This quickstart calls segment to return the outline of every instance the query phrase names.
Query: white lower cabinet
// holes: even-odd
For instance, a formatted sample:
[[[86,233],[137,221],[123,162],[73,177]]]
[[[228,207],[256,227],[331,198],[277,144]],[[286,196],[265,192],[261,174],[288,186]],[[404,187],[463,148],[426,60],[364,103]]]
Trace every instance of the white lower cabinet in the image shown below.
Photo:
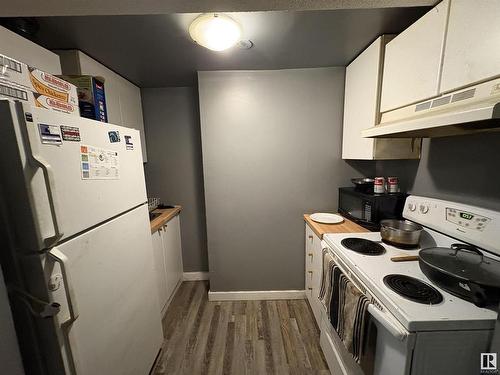
[[[160,305],[163,314],[168,306],[168,304],[177,286],[182,280],[183,271],[181,239],[180,234],[180,219],[178,214],[157,231],[152,234],[152,240],[154,256],[154,266],[156,277],[156,282]]]
[[[321,239],[314,233],[310,227],[306,223],[305,257],[305,285],[306,295],[319,328],[321,321],[321,304],[318,298],[321,284],[322,268],[322,254]]]
[[[164,259],[163,240],[162,242],[163,232],[163,228],[161,228],[152,234],[152,238],[154,265],[155,275],[158,295],[159,297],[160,307],[163,308],[166,303],[167,291],[166,284],[166,275]]]
[[[163,241],[164,249],[164,259],[166,273],[167,295],[170,297],[175,290],[177,285],[182,279],[183,268],[182,257],[180,231],[180,220],[178,214],[170,221],[167,224],[164,231]]]

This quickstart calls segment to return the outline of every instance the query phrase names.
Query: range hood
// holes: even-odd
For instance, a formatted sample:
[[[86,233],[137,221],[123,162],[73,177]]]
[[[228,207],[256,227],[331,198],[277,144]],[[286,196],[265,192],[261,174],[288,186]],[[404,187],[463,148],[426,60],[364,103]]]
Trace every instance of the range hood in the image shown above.
[[[500,79],[485,82],[469,88],[442,95],[436,98],[388,112],[382,114],[380,124],[362,131],[362,136],[366,138],[426,138],[468,134],[489,131],[500,131]]]

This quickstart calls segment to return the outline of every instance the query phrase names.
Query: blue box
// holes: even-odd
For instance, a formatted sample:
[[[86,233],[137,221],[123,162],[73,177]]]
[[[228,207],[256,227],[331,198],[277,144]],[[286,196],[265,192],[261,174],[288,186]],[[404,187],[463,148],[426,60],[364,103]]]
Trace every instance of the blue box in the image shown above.
[[[80,112],[80,116],[83,117],[92,119],[103,122],[108,122],[106,106],[106,99],[104,85],[104,78],[85,75],[75,76],[77,75],[58,76],[78,87],[77,88]]]

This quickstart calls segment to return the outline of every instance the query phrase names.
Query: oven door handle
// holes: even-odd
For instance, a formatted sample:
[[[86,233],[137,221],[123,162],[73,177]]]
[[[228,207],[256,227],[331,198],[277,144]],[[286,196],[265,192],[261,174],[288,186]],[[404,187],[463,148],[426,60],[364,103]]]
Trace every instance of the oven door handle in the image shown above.
[[[398,327],[395,322],[388,318],[387,314],[378,309],[374,304],[370,304],[368,307],[369,312],[375,320],[376,320],[385,328],[397,339],[400,341],[404,341],[408,336],[408,332],[402,327]]]

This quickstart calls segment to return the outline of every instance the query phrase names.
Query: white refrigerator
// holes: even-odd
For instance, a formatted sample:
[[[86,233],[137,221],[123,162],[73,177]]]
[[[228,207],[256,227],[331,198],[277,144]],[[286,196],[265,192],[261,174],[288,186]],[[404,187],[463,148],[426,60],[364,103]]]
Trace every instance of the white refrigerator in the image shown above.
[[[0,259],[6,282],[25,370],[28,374],[148,375],[163,341],[160,312],[153,269],[153,257],[139,132],[131,129],[37,108],[10,100],[0,100],[0,171],[2,175],[0,183],[2,226],[0,230],[1,250]]]

